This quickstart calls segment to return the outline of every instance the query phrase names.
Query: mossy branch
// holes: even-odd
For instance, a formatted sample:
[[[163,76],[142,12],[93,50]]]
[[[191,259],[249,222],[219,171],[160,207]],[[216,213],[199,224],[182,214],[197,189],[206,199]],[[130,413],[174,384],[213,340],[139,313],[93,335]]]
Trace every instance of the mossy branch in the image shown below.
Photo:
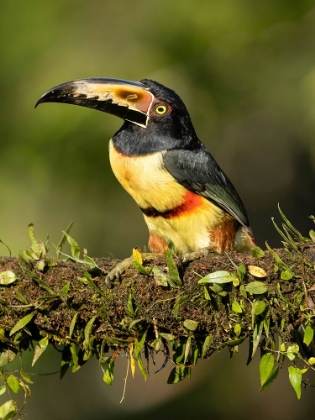
[[[215,351],[227,346],[233,354],[239,346],[248,336],[251,343],[250,360],[260,346],[262,354],[260,376],[262,389],[269,385],[276,376],[285,359],[291,361],[288,375],[299,398],[302,374],[308,369],[312,369],[315,362],[312,352],[315,299],[315,242],[305,238],[300,242],[294,241],[294,246],[284,241],[284,249],[255,250],[251,253],[203,254],[194,260],[176,265],[176,259],[169,251],[167,255],[151,257],[147,263],[139,251],[134,250],[133,263],[109,289],[105,284],[106,275],[120,262],[103,258],[94,260],[85,255],[83,260],[79,259],[80,250],[74,240],[65,232],[72,249],[72,259],[80,262],[55,260],[47,257],[45,245],[36,239],[31,225],[30,232],[33,247],[21,254],[21,258],[0,257],[0,377],[10,390],[23,390],[27,397],[29,390],[25,371],[14,381],[6,370],[8,363],[20,352],[38,342],[34,351],[33,365],[49,344],[62,345],[61,377],[70,366],[74,373],[95,354],[104,373],[104,382],[112,384],[115,359],[122,349],[129,354],[132,374],[137,364],[146,380],[148,374],[141,357],[148,359],[151,353],[162,351],[174,367],[167,382],[174,383],[188,376],[199,358],[207,358]],[[292,333],[303,325],[303,333],[297,346],[298,336]]]

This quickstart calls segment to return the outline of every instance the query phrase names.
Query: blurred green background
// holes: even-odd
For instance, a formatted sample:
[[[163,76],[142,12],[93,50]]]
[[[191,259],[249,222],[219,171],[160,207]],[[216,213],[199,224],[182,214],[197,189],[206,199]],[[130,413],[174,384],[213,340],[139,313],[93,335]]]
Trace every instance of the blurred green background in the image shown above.
[[[74,219],[73,237],[94,256],[127,257],[133,246],[146,246],[148,234],[139,209],[116,181],[110,169],[107,150],[108,140],[122,123],[114,117],[83,108],[57,104],[44,104],[34,111],[35,101],[48,89],[64,81],[88,77],[110,77],[134,80],[152,78],[176,90],[188,107],[198,134],[237,188],[246,206],[258,244],[263,247],[265,239],[273,246],[280,246],[280,240],[271,223],[271,216],[277,216],[277,202],[293,224],[306,235],[312,225],[307,216],[315,213],[314,185],[315,153],[315,6],[313,1],[203,0],[196,1],[56,0],[1,1],[0,26],[1,43],[0,206],[0,238],[9,245],[14,255],[28,245],[27,224],[34,222],[37,236],[43,239],[48,231],[53,244],[59,241],[63,229]],[[268,418],[312,419],[314,391],[309,388],[298,403],[288,382],[286,370],[271,388],[260,394],[257,361],[245,369],[245,354],[229,360],[226,350],[196,367],[192,381],[172,386],[165,384],[170,367],[158,375],[151,374],[148,385],[140,378],[128,381],[126,400],[120,405],[126,359],[120,361],[114,386],[107,388],[96,363],[60,381],[57,376],[36,378],[32,398],[26,409],[29,419],[109,419],[149,417],[153,419],[198,416],[215,419],[259,419]],[[53,352],[37,367],[40,372],[56,370],[57,362]],[[6,255],[6,249],[2,247],[1,255]]]

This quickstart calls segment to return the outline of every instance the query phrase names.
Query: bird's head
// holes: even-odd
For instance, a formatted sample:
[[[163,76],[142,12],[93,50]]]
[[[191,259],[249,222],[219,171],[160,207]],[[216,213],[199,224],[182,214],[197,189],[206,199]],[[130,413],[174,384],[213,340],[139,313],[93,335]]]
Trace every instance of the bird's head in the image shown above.
[[[139,139],[149,138],[157,143],[159,138],[164,138],[163,142],[172,147],[188,147],[193,142],[198,141],[187,109],[180,97],[172,90],[152,80],[144,79],[138,82],[107,78],[89,78],[87,79],[80,79],[64,83],[52,88],[40,97],[35,106],[45,102],[61,102],[90,108],[115,115],[125,120],[123,127],[119,130],[118,135],[123,131],[136,132]],[[165,147],[162,143],[160,148]]]

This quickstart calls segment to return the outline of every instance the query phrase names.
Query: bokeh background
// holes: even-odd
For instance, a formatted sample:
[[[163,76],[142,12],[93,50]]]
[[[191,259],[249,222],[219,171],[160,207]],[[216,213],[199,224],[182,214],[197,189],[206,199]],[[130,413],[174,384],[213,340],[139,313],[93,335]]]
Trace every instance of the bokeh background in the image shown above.
[[[115,179],[110,169],[107,150],[109,139],[122,123],[114,117],[91,110],[60,104],[44,104],[34,111],[34,104],[41,94],[53,86],[72,79],[88,77],[111,77],[134,80],[152,78],[172,88],[179,93],[189,109],[198,134],[235,185],[245,203],[258,244],[263,247],[266,240],[273,246],[280,246],[280,239],[272,226],[271,217],[278,219],[277,203],[297,228],[306,235],[313,226],[307,216],[315,213],[314,181],[315,158],[315,6],[312,0],[222,0],[174,1],[116,0],[44,0],[2,0],[0,17],[0,108],[0,198],[0,239],[8,245],[14,255],[29,245],[26,226],[33,221],[38,238],[49,232],[52,243],[56,244],[69,221],[74,220],[72,234],[80,244],[88,249],[91,256],[127,257],[134,246],[145,247],[148,235],[139,210]],[[285,368],[271,388],[259,394],[258,359],[246,368],[246,348],[230,361],[227,350],[200,363],[193,372],[193,379],[177,385],[165,385],[170,366],[156,376],[152,373],[146,385],[140,377],[128,380],[125,401],[120,404],[127,359],[119,360],[114,386],[108,388],[102,381],[102,375],[96,361],[60,381],[57,376],[36,377],[31,400],[26,409],[29,419],[111,419],[148,417],[152,419],[196,416],[212,419],[314,418],[314,389],[308,388],[298,403],[289,384]],[[50,349],[36,366],[39,373],[58,369],[57,353]],[[7,256],[7,249],[0,244],[0,253]]]

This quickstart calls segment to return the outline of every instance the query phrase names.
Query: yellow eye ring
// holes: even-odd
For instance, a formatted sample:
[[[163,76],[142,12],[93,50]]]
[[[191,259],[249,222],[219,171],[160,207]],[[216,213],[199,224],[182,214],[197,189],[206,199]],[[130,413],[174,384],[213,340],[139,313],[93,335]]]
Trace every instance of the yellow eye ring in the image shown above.
[[[164,105],[157,105],[155,109],[155,112],[159,115],[164,115],[167,111],[167,107]]]

